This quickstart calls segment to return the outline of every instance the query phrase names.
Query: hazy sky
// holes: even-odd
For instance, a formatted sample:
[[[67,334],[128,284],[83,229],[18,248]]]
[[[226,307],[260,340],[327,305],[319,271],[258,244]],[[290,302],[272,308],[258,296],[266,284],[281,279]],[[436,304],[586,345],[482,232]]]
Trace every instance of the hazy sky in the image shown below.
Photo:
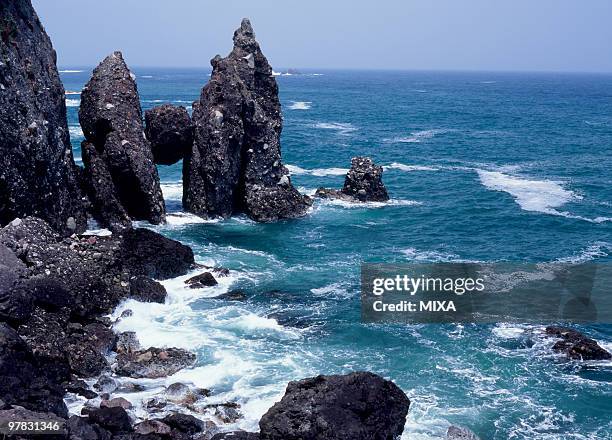
[[[231,38],[242,17],[251,18],[257,37],[272,65],[278,67],[405,69],[595,71],[612,72],[612,0],[300,0],[32,0],[54,44],[61,66],[95,65],[106,55],[116,49],[122,50],[131,66],[209,66],[209,60],[217,53],[224,55],[231,49]]]

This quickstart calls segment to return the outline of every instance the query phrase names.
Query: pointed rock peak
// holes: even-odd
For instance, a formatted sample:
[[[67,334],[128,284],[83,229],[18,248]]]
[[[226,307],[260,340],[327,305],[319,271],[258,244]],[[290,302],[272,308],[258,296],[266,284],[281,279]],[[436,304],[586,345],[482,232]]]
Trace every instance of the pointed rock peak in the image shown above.
[[[234,45],[242,48],[246,48],[256,43],[254,31],[248,18],[244,18],[241,23],[241,26],[234,33],[233,42],[234,40]]]

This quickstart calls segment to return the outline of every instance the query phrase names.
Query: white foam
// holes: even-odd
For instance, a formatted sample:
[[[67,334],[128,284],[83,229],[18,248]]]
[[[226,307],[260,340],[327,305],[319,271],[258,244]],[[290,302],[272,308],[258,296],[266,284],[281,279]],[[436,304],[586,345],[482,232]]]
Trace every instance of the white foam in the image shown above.
[[[79,91],[65,91],[65,95],[81,95],[81,92]]]
[[[321,122],[314,125],[315,128],[327,130],[334,130],[341,134],[348,134],[357,130],[357,129],[354,125],[350,123],[326,122]]]
[[[78,107],[80,104],[80,99],[76,99],[66,98],[65,103],[66,101],[66,107]]]
[[[411,261],[441,262],[455,261],[459,259],[458,255],[451,254],[447,254],[435,251],[420,251],[415,248],[409,248],[399,251],[403,254]]]
[[[337,199],[323,199],[320,201],[324,204],[336,206],[349,209],[375,209],[387,207],[392,206],[413,206],[420,205],[423,203],[416,201],[412,200],[400,199],[391,199],[385,202],[355,202]]]
[[[305,169],[300,167],[296,165],[286,165],[286,167],[292,175],[311,175],[320,177],[327,176],[334,176],[345,175],[349,170],[345,168],[339,168],[335,167],[327,168]]]
[[[174,182],[170,183],[164,183],[160,184],[164,199],[169,200],[182,200],[183,194],[183,186],[182,182]]]
[[[419,143],[426,139],[430,139],[436,136],[436,135],[448,133],[454,131],[449,129],[431,129],[425,130],[412,132],[410,136],[391,138],[393,139],[385,139],[385,142],[396,143]]]
[[[292,103],[288,108],[291,110],[309,110],[311,107],[312,102],[306,101],[292,101]]]
[[[194,214],[186,212],[174,212],[166,214],[166,221],[168,225],[175,226],[181,226],[191,224],[216,223],[220,221],[219,219],[205,219]]]
[[[69,128],[69,132],[71,137],[76,138],[83,138],[84,136],[84,134],[80,125],[70,125]]]
[[[577,264],[595,260],[601,257],[606,257],[612,254],[612,243],[601,241],[599,241],[591,244],[577,254],[572,256],[567,257],[563,257],[556,260],[556,262]]]
[[[439,168],[431,166],[419,165],[407,165],[400,163],[395,162],[382,168],[387,169],[397,169],[403,171],[409,172],[414,171],[439,171]]]
[[[481,182],[484,186],[492,190],[506,192],[513,196],[517,204],[524,210],[556,215],[561,215],[565,216],[568,214],[559,211],[556,209],[571,201],[578,200],[582,198],[570,190],[564,189],[559,182],[547,180],[537,180],[514,176],[495,171],[487,171],[478,169],[477,172]]]
[[[59,73],[81,73],[84,71],[82,70],[72,70],[66,69],[68,70],[59,70]]]
[[[496,336],[503,339],[515,339],[521,336],[525,333],[525,329],[523,328],[511,326],[507,324],[500,324],[492,329],[492,333]]]

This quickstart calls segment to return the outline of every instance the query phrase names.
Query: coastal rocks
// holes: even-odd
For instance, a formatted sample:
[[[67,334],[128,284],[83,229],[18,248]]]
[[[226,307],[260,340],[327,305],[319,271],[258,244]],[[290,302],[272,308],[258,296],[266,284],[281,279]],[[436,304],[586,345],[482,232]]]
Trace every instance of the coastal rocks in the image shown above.
[[[147,277],[138,276],[131,279],[130,284],[130,297],[142,302],[147,302],[164,303],[167,293],[165,287],[161,284]]]
[[[371,373],[357,372],[346,375],[320,376],[289,383],[283,398],[270,409],[260,420],[260,439],[265,440],[356,440],[391,439],[398,437],[403,431],[410,402],[401,389],[391,382]]]
[[[89,419],[77,416],[71,416],[67,423],[68,429],[70,433],[70,439],[75,440],[111,440],[112,434],[108,431],[93,423],[91,423]]]
[[[213,436],[210,440],[260,440],[260,434],[243,431],[234,431],[232,432],[220,433]]]
[[[447,431],[446,440],[479,440],[481,439],[477,436],[469,429],[455,426],[450,426]]]
[[[226,58],[216,57],[211,61],[213,68],[211,79],[203,89],[199,100],[194,103],[194,144],[190,154],[186,156],[183,176],[184,186],[183,204],[186,210],[204,217],[228,217],[235,213],[245,213],[254,220],[267,222],[285,218],[293,218],[305,215],[311,199],[300,194],[291,184],[288,171],[281,163],[280,139],[282,120],[277,84],[272,75],[272,70],[258,44],[249,21],[245,19],[234,35],[234,48]]]
[[[213,286],[218,285],[218,282],[210,272],[205,272],[189,279],[184,282],[192,289],[198,288],[209,287]]]
[[[331,189],[319,188],[315,195],[322,198],[338,199],[351,202],[384,202],[389,200],[388,193],[382,181],[383,170],[381,166],[376,166],[370,158],[366,157],[354,157],[351,162],[351,167],[346,176],[344,186],[340,191]]]
[[[566,327],[556,326],[550,326],[546,328],[546,334],[552,336],[562,338],[552,346],[553,350],[566,353],[569,359],[586,360],[607,360],[612,359],[612,354],[603,348],[594,340],[575,330]]]
[[[164,417],[161,421],[172,428],[180,432],[193,435],[204,431],[207,425],[202,421],[193,416],[179,413],[174,413]]]
[[[189,153],[193,144],[193,128],[190,117],[186,109],[181,106],[174,106],[169,104],[165,104],[153,108],[145,112],[146,133],[147,139],[150,141],[155,164],[172,165],[183,159],[185,155]]]
[[[45,219],[58,231],[65,235],[84,231],[86,226],[85,208],[72,153],[67,124],[64,90],[56,66],[56,54],[46,33],[29,0],[0,1],[0,225],[5,225],[18,217],[34,215]]]
[[[161,191],[158,174],[154,164],[150,144],[145,138],[142,120],[142,113],[136,84],[132,75],[124,61],[121,52],[115,52],[103,60],[93,72],[93,76],[82,91],[79,113],[79,120],[86,139],[82,146],[85,176],[95,216],[103,226],[116,227],[124,227],[129,225],[131,219],[148,221],[154,224],[164,223],[165,219],[165,207]]]
[[[171,428],[167,425],[161,421],[157,420],[146,420],[134,426],[134,431],[136,434],[145,435],[153,434],[164,435],[169,435],[171,432]]]
[[[159,378],[171,375],[186,367],[190,367],[196,362],[196,355],[183,349],[173,348],[164,349],[156,348],[149,348],[148,350],[144,350],[131,353],[120,353],[117,357],[117,363],[116,374],[134,378]]]
[[[140,344],[136,336],[136,332],[123,332],[118,335],[116,340],[115,351],[118,353],[134,353],[140,349]]]
[[[132,430],[132,428],[129,416],[123,407],[102,407],[95,409],[90,409],[87,414],[90,421],[113,433],[128,432]]]
[[[162,280],[176,277],[185,273],[195,265],[193,250],[189,247],[147,229],[134,229],[124,231],[120,255],[121,263],[134,275],[140,275],[155,279]]]

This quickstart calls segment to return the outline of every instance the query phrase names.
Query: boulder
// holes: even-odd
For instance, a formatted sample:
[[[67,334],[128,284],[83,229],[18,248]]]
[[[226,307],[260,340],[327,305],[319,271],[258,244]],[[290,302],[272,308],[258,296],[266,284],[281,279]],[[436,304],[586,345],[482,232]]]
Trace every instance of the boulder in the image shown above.
[[[185,283],[191,288],[198,288],[209,287],[213,286],[218,285],[218,282],[210,272],[205,272],[195,276],[185,281]]]
[[[118,407],[103,407],[101,408],[93,408],[88,411],[88,416],[90,421],[113,433],[128,432],[132,430],[129,417],[125,409]]]
[[[109,400],[104,400],[100,403],[100,407],[104,407],[108,408],[119,407],[124,409],[127,410],[132,408],[132,406],[131,402],[126,399],[121,397],[117,397]]]
[[[171,432],[171,428],[163,422],[159,420],[146,420],[142,422],[135,425],[134,430],[135,433],[143,435],[155,434],[164,435],[169,435]]]
[[[85,206],[73,157],[67,124],[64,90],[56,66],[56,55],[50,40],[32,6],[30,0],[0,1],[0,218],[0,225],[5,225],[18,217],[34,215],[42,218],[64,235],[84,231],[86,227]]]
[[[557,337],[562,339],[553,345],[553,350],[566,353],[569,359],[586,360],[607,360],[612,359],[612,354],[603,348],[594,340],[577,331],[570,328],[559,326],[550,326],[546,328],[546,334],[552,336]]]
[[[163,349],[157,348],[150,348],[147,350],[143,350],[131,353],[119,353],[116,359],[117,363],[116,373],[121,376],[125,376],[135,378],[157,378],[169,376],[184,368],[192,366],[196,360],[196,355],[184,349],[174,348]]]
[[[130,280],[130,297],[139,301],[146,302],[164,303],[167,295],[167,292],[164,286],[158,282],[150,278],[142,276],[136,276]]]
[[[173,413],[167,416],[160,420],[171,428],[184,433],[191,434],[196,434],[205,430],[206,424],[202,421],[193,416],[179,413]]]
[[[128,226],[131,219],[148,221],[154,224],[164,223],[165,217],[165,208],[158,175],[153,159],[151,147],[144,134],[139,96],[133,74],[129,70],[120,52],[115,52],[103,60],[94,70],[92,77],[82,91],[79,119],[86,140],[82,144],[83,159],[85,167],[84,174],[88,184],[88,189],[95,216],[103,226],[120,227]]]
[[[33,309],[33,299],[31,294],[25,290],[20,288],[18,282],[21,277],[25,275],[27,269],[24,263],[14,254],[12,250],[0,243],[0,320],[16,323],[27,319],[30,315]]]
[[[320,376],[289,383],[283,398],[272,407],[260,420],[260,439],[265,440],[390,440],[402,435],[410,402],[404,393],[393,383],[371,373],[365,372],[357,372],[346,375]]]
[[[71,416],[68,421],[67,425],[70,435],[70,440],[111,440],[112,436],[110,432],[87,419],[87,418],[76,416]]]
[[[141,348],[140,344],[135,332],[131,331],[127,332],[123,332],[118,335],[115,346],[115,352],[125,354],[133,353],[137,351]]]
[[[184,274],[195,265],[193,250],[189,247],[147,229],[133,229],[124,232],[120,258],[123,265],[133,275],[139,275],[161,280],[173,278]]]
[[[240,27],[234,34],[234,46],[232,51],[225,59],[217,55],[211,62],[213,69],[210,81],[203,89],[199,100],[194,103],[193,121],[194,127],[194,146],[185,159],[183,176],[184,186],[183,204],[186,210],[204,217],[228,217],[235,213],[245,213],[256,221],[272,221],[284,218],[293,218],[305,215],[310,204],[310,199],[302,195],[292,186],[288,171],[281,162],[280,138],[282,127],[282,118],[277,84],[268,61],[262,53],[249,21],[244,19]]]
[[[480,440],[478,436],[476,436],[470,429],[454,426],[450,426],[447,431],[446,440]]]
[[[93,386],[94,388],[102,393],[113,393],[119,386],[116,380],[111,377],[106,375],[101,375]]]
[[[389,200],[388,192],[382,181],[383,168],[374,164],[371,158],[367,157],[354,157],[351,162],[351,167],[346,176],[344,186],[340,191],[331,189],[319,188],[316,193],[318,197],[344,200],[354,202],[384,202]]]
[[[183,159],[186,154],[191,150],[193,143],[193,128],[190,117],[186,109],[181,106],[174,106],[169,104],[165,104],[153,108],[145,112],[146,134],[148,140],[150,141],[155,163],[165,165],[171,165],[176,163]]]

